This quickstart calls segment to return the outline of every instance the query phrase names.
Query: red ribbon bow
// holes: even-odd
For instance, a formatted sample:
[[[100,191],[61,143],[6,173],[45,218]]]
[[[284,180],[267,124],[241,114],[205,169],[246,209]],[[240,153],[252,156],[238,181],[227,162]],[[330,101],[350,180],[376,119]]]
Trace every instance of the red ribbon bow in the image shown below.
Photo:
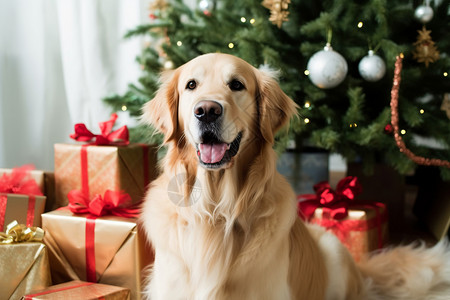
[[[348,176],[339,181],[336,190],[333,190],[330,186],[328,182],[321,182],[315,185],[314,188],[316,194],[299,195],[298,200],[307,199],[298,202],[299,215],[308,221],[314,214],[315,210],[319,207],[323,207],[323,215],[326,217],[338,220],[342,219],[348,216],[348,211],[349,201],[353,201],[356,197],[356,196],[362,192],[362,187],[357,178],[353,176]]]
[[[99,126],[102,134],[97,135],[88,130],[84,123],[79,123],[74,126],[75,133],[71,134],[70,137],[78,141],[85,142],[90,141],[95,138],[95,145],[129,145],[129,134],[127,126],[125,125],[118,129],[114,131],[111,131],[118,117],[116,113],[112,113],[109,121],[99,122]]]
[[[33,178],[29,177],[29,172],[35,168],[31,165],[25,165],[18,168],[14,168],[10,174],[4,173],[0,178],[0,193],[22,194],[26,195],[43,196],[42,192],[36,182]]]
[[[71,211],[76,214],[81,214],[88,213],[98,217],[106,215],[114,215],[129,218],[134,218],[138,217],[140,212],[139,203],[131,205],[131,197],[127,194],[120,191],[115,191],[107,190],[103,197],[97,193],[91,201],[81,190],[73,190],[68,193],[69,206],[68,206]]]

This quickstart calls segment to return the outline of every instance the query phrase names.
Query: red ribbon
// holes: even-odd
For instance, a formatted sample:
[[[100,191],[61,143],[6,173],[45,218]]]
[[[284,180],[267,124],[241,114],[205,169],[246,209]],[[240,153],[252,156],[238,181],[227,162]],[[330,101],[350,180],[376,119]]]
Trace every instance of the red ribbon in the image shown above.
[[[14,168],[10,174],[4,173],[0,178],[0,193],[11,194],[21,194],[26,195],[29,197],[26,226],[32,226],[34,221],[35,203],[35,196],[43,196],[42,192],[34,179],[30,177],[30,171],[34,169],[34,166],[30,165],[25,165],[18,168]],[[0,195],[0,229],[2,229],[4,225],[7,202],[7,195]]]
[[[96,276],[95,257],[95,221],[98,217],[106,215],[114,215],[129,218],[135,218],[139,216],[140,210],[140,203],[131,204],[131,196],[120,191],[115,191],[107,190],[103,196],[96,194],[92,200],[82,191],[78,190],[72,190],[68,195],[69,204],[68,207],[74,214],[90,214],[86,217],[85,238],[86,272],[86,280],[90,282],[97,282]]]
[[[87,198],[89,198],[89,189],[88,168],[88,162],[87,147],[90,145],[82,145],[80,153],[81,174],[81,189]]]
[[[118,117],[116,113],[112,113],[110,120],[98,123],[102,134],[95,134],[88,130],[84,123],[79,123],[74,126],[75,133],[71,134],[70,137],[78,141],[84,142],[88,142],[94,139],[96,140],[92,144],[99,145],[129,145],[129,134],[127,126],[125,125],[118,129],[114,131],[112,129]]]
[[[358,203],[355,208],[368,209],[374,209],[376,214],[375,217],[369,220],[354,220],[350,219],[346,220],[339,220],[324,218],[318,218],[313,220],[312,223],[317,224],[330,230],[345,244],[347,243],[348,233],[352,231],[367,231],[377,227],[377,237],[378,241],[377,246],[380,250],[383,246],[383,241],[382,224],[387,221],[387,217],[386,208],[384,204],[379,202],[367,203]]]
[[[107,190],[102,198],[100,194],[95,195],[93,199],[89,199],[84,192],[77,190],[73,190],[68,193],[69,206],[68,206],[71,211],[76,214],[83,214],[87,213],[97,217],[108,215],[114,215],[129,218],[134,218],[138,217],[140,212],[139,203],[131,204],[131,196],[120,191],[115,191]]]
[[[338,220],[342,219],[348,216],[348,210],[349,202],[354,200],[358,194],[362,193],[362,187],[357,178],[353,176],[348,176],[339,181],[336,190],[333,190],[330,186],[328,182],[321,182],[315,185],[314,188],[316,194],[311,194],[301,195],[298,197],[299,203],[298,202],[299,215],[305,220],[309,220],[313,216],[316,209],[322,206],[323,210],[323,214],[327,217]]]
[[[80,287],[91,285],[94,284],[91,282],[79,282],[74,285],[70,286],[67,286],[55,289],[47,290],[40,292],[32,294],[26,295],[24,296],[24,300],[31,300],[38,296],[50,294],[55,293],[62,291],[79,288]]]

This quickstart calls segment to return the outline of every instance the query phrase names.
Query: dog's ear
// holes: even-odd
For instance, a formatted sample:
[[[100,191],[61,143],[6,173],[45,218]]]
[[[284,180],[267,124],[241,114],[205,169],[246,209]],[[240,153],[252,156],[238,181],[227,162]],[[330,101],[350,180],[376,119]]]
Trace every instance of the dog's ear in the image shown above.
[[[159,132],[164,134],[165,138],[164,141],[166,142],[174,138],[178,129],[178,93],[177,86],[179,74],[179,69],[165,72],[161,74],[161,85],[154,98],[144,105],[143,110],[142,120],[147,123],[154,126]]]
[[[259,90],[259,94],[258,103],[261,134],[266,141],[270,143],[274,143],[274,136],[276,132],[286,125],[287,125],[291,117],[297,114],[297,104],[285,94],[280,87],[273,73],[262,70],[258,70]]]

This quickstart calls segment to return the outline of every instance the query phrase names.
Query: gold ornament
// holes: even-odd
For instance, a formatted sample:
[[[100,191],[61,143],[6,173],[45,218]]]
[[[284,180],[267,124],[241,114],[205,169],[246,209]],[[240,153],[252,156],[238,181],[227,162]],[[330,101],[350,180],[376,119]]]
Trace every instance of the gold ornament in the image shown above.
[[[158,10],[165,10],[168,6],[166,0],[154,0],[149,6],[149,10],[151,11]]]
[[[447,117],[450,119],[450,94],[448,93],[447,92],[444,96],[444,98],[440,108],[441,110],[446,112]]]
[[[414,44],[415,48],[412,53],[413,53],[413,58],[417,60],[420,63],[425,63],[425,66],[428,67],[429,63],[433,63],[439,59],[439,52],[436,47],[434,42],[430,36],[431,30],[427,30],[425,26],[423,26],[422,30],[418,30],[419,36],[418,34],[417,40]]]
[[[290,0],[265,0],[261,3],[265,8],[269,9],[271,13],[269,20],[279,28],[281,28],[283,22],[289,21],[288,16],[289,14],[288,7],[290,3]]]

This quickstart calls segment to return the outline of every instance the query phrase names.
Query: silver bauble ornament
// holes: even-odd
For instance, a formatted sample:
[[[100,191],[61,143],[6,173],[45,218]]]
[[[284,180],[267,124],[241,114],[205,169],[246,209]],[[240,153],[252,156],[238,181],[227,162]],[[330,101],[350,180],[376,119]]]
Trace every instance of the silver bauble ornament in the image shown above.
[[[384,62],[382,58],[377,55],[375,55],[373,51],[369,49],[368,55],[362,58],[360,62],[358,67],[360,75],[367,81],[374,82],[379,80],[385,75],[386,67]]]
[[[425,23],[429,22],[433,17],[434,13],[432,8],[428,5],[421,5],[417,7],[415,11],[415,16],[420,22]]]
[[[312,82],[318,87],[324,89],[332,88],[337,86],[345,79],[347,72],[348,68],[347,63],[343,56],[337,52],[332,49],[331,45],[328,42],[323,51],[322,50],[316,53],[312,56],[308,62],[307,67],[309,73],[309,77]]]
[[[214,8],[214,4],[213,0],[200,0],[198,4],[199,9],[204,13],[206,14],[210,14],[213,10]]]

